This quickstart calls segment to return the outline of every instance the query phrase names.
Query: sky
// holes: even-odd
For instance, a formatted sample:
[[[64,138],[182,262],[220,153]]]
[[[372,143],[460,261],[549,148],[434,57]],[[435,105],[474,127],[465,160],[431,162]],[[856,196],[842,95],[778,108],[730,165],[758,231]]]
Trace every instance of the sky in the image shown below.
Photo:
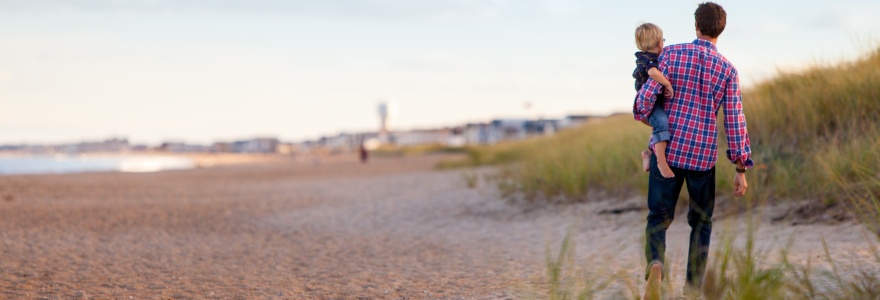
[[[647,21],[662,27],[668,45],[694,40],[693,13],[699,1],[465,0],[67,0],[0,0],[0,144],[31,143],[64,143],[124,136],[134,143],[156,144],[167,140],[199,143],[267,136],[295,142],[345,132],[376,131],[379,125],[377,105],[388,100],[398,107],[389,124],[393,130],[423,129],[486,121],[496,118],[556,118],[571,114],[601,115],[632,110],[635,26]],[[814,66],[853,60],[877,45],[880,37],[880,1],[769,1],[718,1],[728,13],[727,25],[718,42],[718,49],[738,68],[745,89],[780,72],[794,72]]]

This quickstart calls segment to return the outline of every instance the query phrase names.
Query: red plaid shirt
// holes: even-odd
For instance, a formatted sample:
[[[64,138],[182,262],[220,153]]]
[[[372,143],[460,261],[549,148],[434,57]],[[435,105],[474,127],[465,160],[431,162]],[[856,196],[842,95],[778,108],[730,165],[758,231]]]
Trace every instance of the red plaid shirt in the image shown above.
[[[665,108],[669,116],[669,127],[672,138],[667,147],[667,160],[670,166],[682,169],[701,171],[708,170],[715,166],[717,158],[717,116],[719,109],[724,108],[724,124],[728,144],[727,157],[731,162],[742,161],[747,168],[752,166],[750,143],[746,125],[746,120],[742,110],[742,100],[738,73],[732,64],[718,52],[716,46],[708,41],[697,39],[693,43],[673,45],[664,48],[659,58],[659,68],[672,84],[674,91],[674,97],[666,99]],[[648,80],[639,91],[634,104],[633,112],[636,120],[646,120],[652,111],[657,95],[663,86],[653,80]]]

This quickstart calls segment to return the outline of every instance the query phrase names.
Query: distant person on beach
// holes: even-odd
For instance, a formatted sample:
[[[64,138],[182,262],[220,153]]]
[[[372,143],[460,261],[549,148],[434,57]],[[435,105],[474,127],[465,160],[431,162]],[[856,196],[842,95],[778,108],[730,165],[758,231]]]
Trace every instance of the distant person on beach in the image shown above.
[[[637,93],[649,78],[657,82],[663,86],[663,93],[657,95],[653,110],[648,117],[648,122],[653,129],[652,134],[658,165],[661,175],[665,178],[672,178],[674,174],[667,163],[666,148],[670,138],[668,115],[663,107],[666,98],[674,97],[674,91],[671,84],[659,70],[658,57],[662,51],[665,41],[662,30],[656,25],[651,23],[644,23],[636,28],[635,37],[637,47],[640,51],[636,52],[636,67],[632,74],[635,79],[635,88]],[[649,171],[651,151],[645,149],[641,154],[644,171]]]
[[[367,163],[368,161],[369,152],[368,151],[365,144],[363,143],[362,142],[359,151],[359,153],[360,159],[362,163]]]
[[[734,196],[744,196],[747,186],[745,173],[753,164],[745,117],[742,110],[742,101],[738,73],[732,64],[717,51],[716,44],[719,36],[726,26],[726,13],[720,5],[710,2],[699,4],[695,12],[696,39],[692,43],[667,46],[659,57],[659,69],[675,88],[675,96],[666,99],[665,108],[669,116],[669,130],[672,135],[666,150],[668,163],[675,176],[667,179],[660,172],[656,155],[651,155],[648,194],[648,213],[646,231],[646,254],[647,262],[645,299],[659,299],[661,280],[666,277],[665,244],[667,230],[674,218],[675,208],[682,187],[686,182],[690,198],[687,219],[691,228],[684,295],[689,298],[700,298],[709,250],[715,197],[715,165],[717,158],[717,112],[722,108],[724,112],[724,127],[729,148],[726,153],[727,158],[737,166],[734,176]],[[635,119],[644,122],[651,116],[662,86],[657,80],[649,79],[638,93],[634,110]],[[653,137],[650,143],[658,152]]]

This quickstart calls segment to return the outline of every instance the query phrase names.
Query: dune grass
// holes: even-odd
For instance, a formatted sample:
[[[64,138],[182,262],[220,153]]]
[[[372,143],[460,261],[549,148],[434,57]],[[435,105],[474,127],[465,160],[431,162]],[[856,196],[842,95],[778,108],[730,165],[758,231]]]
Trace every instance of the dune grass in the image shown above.
[[[711,254],[704,281],[701,299],[716,300],[812,299],[838,300],[853,299],[880,299],[880,274],[870,267],[880,264],[880,245],[873,239],[865,240],[865,246],[873,255],[873,260],[864,262],[867,267],[857,270],[845,270],[823,242],[822,254],[815,261],[795,262],[789,259],[789,244],[779,251],[769,251],[756,246],[755,239],[756,225],[749,217],[744,239],[737,241],[737,231],[722,232],[719,244]],[[606,265],[601,263],[590,264],[590,268],[580,268],[575,264],[574,253],[575,244],[570,233],[565,236],[557,253],[547,250],[546,266],[547,274],[545,281],[534,286],[541,299],[640,299],[645,285],[641,278],[632,278],[626,270],[596,270],[596,266]],[[663,299],[677,299],[681,294],[681,287],[673,284],[672,280],[663,280]],[[671,266],[670,274],[675,275],[675,266]]]
[[[862,186],[876,192],[880,186],[864,181],[864,177],[875,177],[879,174],[875,167],[880,164],[880,87],[880,47],[870,52],[858,61],[826,67],[817,67],[802,73],[783,74],[750,90],[744,97],[752,142],[759,158],[766,160],[774,193],[781,197],[801,197],[820,198],[826,201],[838,201],[845,191],[855,186]],[[866,172],[855,172],[864,166],[874,169]]]
[[[749,184],[762,188],[749,190],[760,197],[779,199],[811,199],[831,204],[855,195],[866,198],[880,193],[880,148],[880,48],[875,48],[856,61],[817,67],[798,73],[780,73],[776,77],[749,88],[742,96],[752,144],[753,158],[759,166],[748,173]],[[629,113],[592,121],[583,126],[563,131],[552,137],[467,149],[469,159],[445,164],[448,166],[504,164],[504,184],[530,197],[553,198],[559,196],[570,201],[586,200],[591,190],[632,192],[645,190],[647,178],[640,168],[641,162],[638,153],[646,146],[650,128],[633,120]],[[726,141],[723,135],[723,125],[719,124],[718,192],[732,190],[733,165],[723,157]]]
[[[618,191],[636,187],[644,187],[647,181],[640,169],[641,161],[638,152],[645,148],[650,128],[633,121],[631,116],[618,115],[590,121],[589,125],[562,131],[551,137],[541,137],[486,146],[466,147],[467,159],[443,162],[437,167],[444,168],[489,165],[502,165],[502,184],[525,194],[530,198],[541,196],[548,198],[562,196],[571,201],[584,200],[587,196],[589,189],[599,187],[607,191]]]
[[[743,98],[754,158],[758,166],[748,173],[750,186],[748,198],[763,202],[769,199],[803,199],[843,205],[876,236],[865,238],[874,258],[865,262],[869,268],[880,264],[880,246],[873,238],[880,237],[880,89],[880,48],[875,48],[856,61],[831,65],[820,65],[802,72],[782,73],[745,91]],[[644,149],[650,130],[625,114],[592,121],[581,127],[563,131],[554,136],[484,147],[469,147],[467,160],[446,163],[445,167],[484,165],[501,165],[500,186],[534,199],[565,199],[569,201],[585,201],[592,192],[644,192],[647,178],[641,169],[638,152]],[[744,242],[735,244],[735,236],[723,238],[719,246],[714,246],[704,285],[704,299],[880,299],[880,275],[874,270],[842,270],[824,243],[824,254],[814,261],[793,262],[788,259],[787,248],[782,249],[779,258],[770,258],[766,252],[756,248],[754,241],[754,228],[750,219]],[[641,282],[622,273],[590,271],[583,272],[574,265],[573,242],[568,235],[555,255],[548,248],[546,281],[537,287],[545,299],[595,299],[600,295],[612,295],[616,299],[638,299]],[[726,147],[722,128],[719,123],[718,193],[732,191],[733,166],[722,156]],[[673,287],[666,286],[667,296]]]

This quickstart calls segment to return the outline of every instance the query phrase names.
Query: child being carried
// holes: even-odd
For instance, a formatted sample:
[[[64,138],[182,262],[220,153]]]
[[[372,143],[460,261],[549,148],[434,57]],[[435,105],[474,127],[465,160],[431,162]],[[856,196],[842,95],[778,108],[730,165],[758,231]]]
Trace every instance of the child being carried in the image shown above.
[[[637,92],[650,77],[664,87],[664,93],[658,95],[653,109],[648,119],[649,123],[653,129],[654,151],[657,157],[657,166],[663,178],[673,178],[674,174],[667,162],[666,153],[666,148],[671,138],[669,127],[668,115],[663,107],[666,99],[673,97],[674,92],[670,82],[658,68],[658,58],[663,48],[665,40],[661,28],[651,23],[645,23],[637,27],[635,34],[637,47],[640,51],[635,53],[637,66],[633,73],[635,80],[635,88]],[[650,150],[645,150],[641,152],[644,171],[649,171]]]

